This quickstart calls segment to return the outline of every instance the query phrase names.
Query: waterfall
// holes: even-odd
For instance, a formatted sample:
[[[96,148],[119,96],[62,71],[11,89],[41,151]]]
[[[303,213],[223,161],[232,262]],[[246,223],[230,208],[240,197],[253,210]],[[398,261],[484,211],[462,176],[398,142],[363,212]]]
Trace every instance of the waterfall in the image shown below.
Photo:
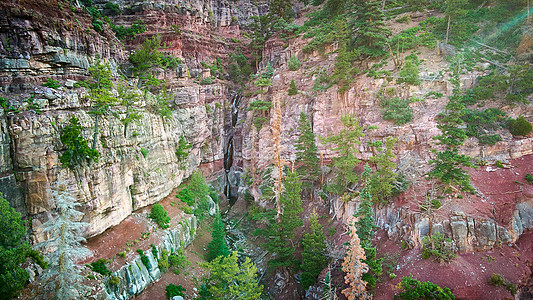
[[[232,192],[231,178],[232,174],[232,169],[234,157],[234,143],[233,139],[234,133],[234,129],[237,124],[238,118],[238,113],[242,96],[239,94],[235,94],[232,99],[231,112],[231,116],[230,125],[226,129],[226,138],[227,142],[225,143],[224,154],[225,183],[224,192],[225,196],[232,206],[237,199],[236,193]]]

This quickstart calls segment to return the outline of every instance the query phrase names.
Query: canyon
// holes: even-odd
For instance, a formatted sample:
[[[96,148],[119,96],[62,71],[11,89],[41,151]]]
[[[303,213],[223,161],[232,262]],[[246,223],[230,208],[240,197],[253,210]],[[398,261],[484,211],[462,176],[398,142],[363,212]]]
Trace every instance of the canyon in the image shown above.
[[[342,130],[341,115],[354,114],[364,126],[378,129],[366,130],[359,146],[358,158],[366,162],[374,153],[368,142],[393,137],[398,138],[393,149],[399,169],[411,186],[391,202],[373,206],[378,233],[375,241],[380,254],[402,253],[394,277],[417,273],[420,280],[428,280],[451,288],[459,299],[508,299],[511,294],[504,289],[488,285],[486,279],[494,272],[502,273],[519,287],[514,299],[530,299],[532,286],[533,185],[524,183],[524,176],[533,172],[533,134],[517,137],[502,127],[496,131],[503,139],[493,145],[482,145],[473,136],[466,140],[460,152],[484,163],[475,168],[467,168],[477,193],[452,193],[439,199],[442,206],[430,213],[419,207],[433,187],[426,178],[435,154],[429,149],[441,149],[432,137],[439,134],[438,117],[453,92],[449,73],[433,76],[450,67],[450,62],[433,48],[419,48],[421,85],[408,87],[364,74],[356,75],[345,92],[336,84],[321,92],[313,88],[321,70],[334,70],[338,45],[328,45],[329,56],[317,51],[303,51],[310,39],[300,35],[288,40],[276,33],[265,41],[257,74],[271,66],[274,72],[265,93],[257,92],[258,88],[243,89],[226,74],[216,74],[209,66],[219,60],[227,66],[232,54],[241,53],[251,60],[252,50],[248,47],[254,18],[269,13],[269,3],[265,1],[229,0],[180,0],[164,1],[132,0],[94,1],[95,6],[106,14],[106,3],[117,4],[121,14],[108,14],[111,24],[129,26],[142,19],[147,31],[120,40],[107,24],[100,33],[93,28],[91,16],[79,5],[60,0],[19,0],[0,2],[0,97],[7,99],[7,106],[0,107],[0,192],[28,222],[31,244],[47,240],[42,225],[51,218],[54,207],[48,194],[55,183],[61,180],[81,205],[82,221],[89,223],[84,236],[93,254],[84,264],[103,258],[112,260],[111,272],[120,279],[118,286],[109,282],[114,277],[93,279],[93,299],[131,299],[164,277],[156,263],[163,250],[171,252],[192,244],[200,227],[195,217],[170,204],[176,192],[196,170],[200,170],[220,195],[220,205],[210,202],[210,215],[222,210],[228,220],[241,221],[251,205],[244,195],[249,193],[255,206],[272,207],[261,196],[260,185],[248,184],[246,177],[271,165],[275,158],[274,113],[268,114],[260,130],[254,124],[254,111],[248,109],[249,103],[267,98],[272,103],[281,103],[281,156],[288,166],[296,159],[296,144],[300,112],[309,115],[317,143],[325,179],[331,178],[329,162],[338,154],[319,140]],[[145,40],[160,35],[164,54],[179,58],[181,62],[174,68],[154,68],[155,78],[165,81],[172,114],[165,119],[146,101],[138,102],[139,119],[125,127],[120,118],[128,112],[121,104],[99,117],[96,148],[100,155],[99,160],[73,170],[63,167],[59,159],[65,148],[60,139],[61,129],[73,115],[80,121],[85,139],[92,142],[95,119],[88,90],[77,83],[88,79],[88,70],[97,57],[109,64],[114,80],[124,82],[129,90],[140,91],[133,64],[128,58]],[[310,212],[316,210],[328,218],[327,228],[334,227],[327,242],[338,251],[347,240],[346,227],[362,200],[356,195],[348,200],[335,196],[325,198],[316,191],[303,199],[302,218],[307,225]],[[306,291],[296,291],[296,279],[281,273],[267,274],[265,256],[250,233],[255,225],[243,221],[248,227],[235,229],[235,236],[247,241],[249,255],[260,268],[266,293],[273,299],[320,299],[320,282]],[[396,125],[382,117],[378,91],[386,87],[424,99],[410,103],[414,121],[404,125]],[[413,258],[422,250],[424,236],[440,232],[451,239],[459,258],[448,265]],[[129,241],[140,240],[141,232],[152,231],[152,240],[140,241],[152,267],[144,267],[138,254],[131,250],[122,260],[116,256],[126,248],[117,242],[130,229]],[[150,206],[161,202],[170,211],[172,228],[158,230],[146,218]],[[532,94],[526,103],[503,106],[490,102],[485,107],[498,107],[512,118],[524,117],[533,122]],[[529,24],[523,36],[518,60],[533,64],[533,30]],[[400,278],[389,277],[378,284],[374,299],[391,299]],[[459,84],[465,89],[476,86],[478,77],[488,73],[488,64],[461,75]],[[299,2],[293,4],[296,24],[303,25],[311,8]],[[184,162],[175,153],[184,138],[191,147]],[[290,71],[288,61],[295,56],[303,63],[297,71]],[[396,34],[407,27],[388,19],[387,24]],[[290,81],[295,80],[299,93],[286,96]],[[417,11],[412,17],[414,24],[422,22],[427,16]],[[60,81],[60,88],[43,86],[50,79]],[[21,298],[38,298],[26,289]],[[443,97],[426,97],[430,92],[441,93]],[[336,274],[336,283],[343,285],[342,275]],[[99,249],[103,244],[114,249],[107,252]],[[389,70],[395,71],[390,58]]]

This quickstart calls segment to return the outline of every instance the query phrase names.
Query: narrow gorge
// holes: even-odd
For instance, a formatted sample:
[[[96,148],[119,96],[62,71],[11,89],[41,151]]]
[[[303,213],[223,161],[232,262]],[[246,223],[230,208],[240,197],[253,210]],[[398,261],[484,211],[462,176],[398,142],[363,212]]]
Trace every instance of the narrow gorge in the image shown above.
[[[399,1],[153,0],[12,0],[0,2],[0,225],[0,299],[513,299],[533,298],[533,43],[532,9],[528,1],[403,0]]]

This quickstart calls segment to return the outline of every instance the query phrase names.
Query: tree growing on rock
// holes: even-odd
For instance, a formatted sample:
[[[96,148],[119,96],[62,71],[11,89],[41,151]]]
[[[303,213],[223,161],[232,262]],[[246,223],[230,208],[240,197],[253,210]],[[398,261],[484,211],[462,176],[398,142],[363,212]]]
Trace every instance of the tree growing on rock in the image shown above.
[[[301,111],[298,129],[300,133],[295,145],[296,150],[296,163],[301,163],[302,165],[297,169],[297,173],[304,182],[303,185],[306,188],[312,188],[313,182],[317,181],[320,175],[320,167],[319,165],[320,161],[318,153],[318,148],[316,144],[316,137],[312,130],[310,121],[305,113]]]
[[[304,290],[307,290],[309,286],[314,285],[319,274],[327,265],[327,260],[326,255],[327,249],[322,225],[318,221],[318,216],[314,210],[310,217],[310,225],[311,232],[305,234],[302,240],[303,251],[302,252],[302,263],[301,268],[303,272],[301,276],[301,283]]]
[[[357,230],[357,234],[360,239],[361,247],[364,249],[365,257],[363,261],[368,267],[368,271],[363,274],[362,278],[371,288],[375,286],[377,279],[383,273],[382,264],[383,258],[377,260],[377,251],[376,247],[372,247],[372,238],[374,234],[374,230],[376,227],[374,224],[374,214],[372,208],[372,196],[369,192],[372,190],[371,171],[368,165],[366,165],[362,177],[366,182],[366,183],[359,195],[361,202],[355,215],[356,219],[355,226]]]
[[[323,140],[326,143],[330,143],[336,146],[332,150],[338,152],[338,156],[333,158],[333,168],[336,175],[334,183],[328,186],[328,189],[332,192],[340,195],[351,188],[351,186],[358,182],[359,178],[357,174],[354,170],[357,165],[360,161],[355,155],[360,152],[358,147],[361,143],[360,139],[364,136],[363,127],[359,125],[359,120],[353,115],[342,115],[341,119],[343,126],[344,126],[337,135],[333,135],[328,137]]]
[[[219,213],[215,217],[212,227],[212,241],[207,245],[208,250],[207,257],[206,257],[208,261],[212,261],[216,258],[220,256],[225,256],[229,255],[229,251],[226,242],[226,235],[223,221]]]
[[[37,247],[50,251],[46,255],[49,265],[42,275],[42,279],[45,283],[45,288],[50,294],[55,296],[59,299],[80,299],[84,297],[88,288],[82,284],[84,278],[81,274],[81,267],[75,264],[77,261],[92,254],[88,249],[80,244],[86,240],[82,237],[85,230],[89,224],[78,220],[84,215],[75,209],[80,205],[73,196],[69,193],[65,182],[59,181],[52,190],[52,198],[55,203],[55,217],[50,219],[43,224],[43,233],[49,236],[48,240],[37,245]]]

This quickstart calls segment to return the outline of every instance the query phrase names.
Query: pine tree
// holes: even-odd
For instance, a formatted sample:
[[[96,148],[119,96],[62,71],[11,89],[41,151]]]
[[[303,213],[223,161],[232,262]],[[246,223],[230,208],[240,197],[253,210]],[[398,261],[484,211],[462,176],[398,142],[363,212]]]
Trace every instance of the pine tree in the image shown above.
[[[302,241],[303,250],[302,253],[302,263],[301,268],[303,272],[301,276],[301,282],[302,286],[306,291],[309,286],[314,285],[319,274],[327,265],[327,260],[326,256],[327,250],[322,226],[318,221],[318,216],[314,210],[310,217],[310,225],[311,233],[306,233]]]
[[[320,161],[318,153],[318,148],[316,144],[316,137],[312,130],[310,121],[305,113],[301,111],[298,129],[300,133],[295,145],[296,150],[296,163],[300,163],[302,164],[297,170],[298,175],[304,180],[303,186],[307,188],[312,187],[313,182],[317,181],[320,175],[320,167],[319,165]]]
[[[64,182],[58,182],[52,193],[56,208],[55,209],[57,216],[48,220],[43,225],[43,232],[49,236],[48,240],[37,245],[38,247],[50,250],[46,257],[49,263],[49,267],[43,273],[42,278],[46,283],[45,288],[58,299],[80,299],[84,297],[87,287],[82,284],[84,277],[80,275],[81,267],[75,264],[77,261],[92,254],[90,251],[81,245],[85,240],[82,236],[89,223],[77,221],[84,215],[75,208],[81,205],[75,201],[77,200],[70,195]]]
[[[344,127],[338,134],[327,137],[323,142],[334,144],[335,146],[332,150],[338,152],[338,157],[333,157],[333,167],[336,175],[334,184],[331,185],[327,188],[332,192],[341,195],[349,188],[359,180],[357,175],[354,171],[355,168],[360,161],[355,155],[360,152],[358,147],[361,143],[360,139],[364,136],[363,127],[359,125],[358,119],[353,115],[342,115],[341,120]]]
[[[295,230],[299,227],[303,226],[303,222],[298,215],[303,211],[301,205],[301,185],[295,172],[288,172],[284,182],[284,193],[281,198],[282,213],[277,220],[272,219],[267,231],[259,231],[259,233],[267,236],[268,240],[264,247],[271,253],[276,253],[276,257],[269,261],[269,266],[273,268],[279,268],[288,267],[294,265],[294,261],[293,254],[295,250],[293,244]]]
[[[357,49],[363,55],[371,57],[378,57],[382,56],[386,53],[385,48],[387,40],[386,36],[390,34],[390,30],[385,25],[384,21],[385,17],[383,13],[379,8],[380,2],[373,0],[356,0],[351,3],[347,9],[349,31],[353,33],[351,45],[353,49]]]
[[[365,255],[364,263],[368,265],[368,271],[363,274],[362,279],[368,283],[368,287],[374,287],[377,279],[382,273],[382,258],[377,260],[377,249],[371,245],[375,227],[372,206],[372,197],[370,193],[372,189],[372,181],[370,181],[370,169],[368,165],[365,165],[365,169],[361,177],[367,182],[361,191],[360,196],[361,202],[355,215],[358,218],[355,224],[362,248],[364,249]]]
[[[446,185],[450,188],[454,188],[456,184],[462,191],[473,192],[474,190],[470,183],[470,176],[462,167],[475,167],[470,161],[471,158],[465,155],[459,154],[459,148],[468,137],[462,126],[464,122],[462,118],[465,105],[461,102],[463,94],[460,88],[460,79],[462,58],[458,57],[452,63],[452,77],[450,80],[454,86],[453,93],[449,98],[449,102],[446,106],[445,111],[438,115],[437,120],[437,127],[442,133],[432,138],[438,140],[438,144],[445,147],[444,151],[431,150],[436,154],[436,158],[428,162],[433,165],[433,169],[428,173],[429,178],[436,178]]]
[[[364,251],[361,246],[359,238],[356,232],[355,225],[351,221],[350,230],[350,241],[344,261],[342,265],[342,270],[346,273],[344,282],[350,286],[341,292],[350,300],[363,299],[372,299],[366,290],[366,282],[362,280],[362,275],[368,271],[368,265],[364,263],[365,257]]]
[[[294,79],[292,79],[289,86],[288,94],[289,96],[296,95],[298,94],[298,90],[295,83]]]
[[[26,229],[19,213],[12,208],[7,200],[5,200],[0,192],[0,299],[12,299],[17,296],[20,290],[22,289],[29,278],[29,272],[20,266],[26,261],[26,255],[31,249],[28,243],[23,240],[26,233]]]
[[[380,203],[387,202],[390,197],[392,197],[397,189],[395,183],[397,182],[398,176],[394,171],[397,166],[395,162],[396,156],[392,153],[392,149],[397,138],[387,137],[384,143],[380,141],[374,142],[370,144],[376,152],[369,160],[374,164],[376,171],[370,175],[369,181],[369,191],[372,197],[372,201],[375,203]]]
[[[238,299],[249,300],[260,299],[261,294],[263,289],[263,285],[258,285],[257,274],[257,268],[248,256],[244,263],[239,263],[236,250],[230,256],[220,256],[209,262],[201,265],[207,270],[208,276],[203,277],[201,281],[201,285],[199,289],[199,299],[205,300],[218,299]]]
[[[211,261],[219,256],[225,256],[229,255],[229,251],[226,242],[226,235],[225,231],[224,224],[220,215],[221,214],[217,214],[214,220],[212,227],[212,241],[208,244],[207,249],[208,247],[207,260]]]

